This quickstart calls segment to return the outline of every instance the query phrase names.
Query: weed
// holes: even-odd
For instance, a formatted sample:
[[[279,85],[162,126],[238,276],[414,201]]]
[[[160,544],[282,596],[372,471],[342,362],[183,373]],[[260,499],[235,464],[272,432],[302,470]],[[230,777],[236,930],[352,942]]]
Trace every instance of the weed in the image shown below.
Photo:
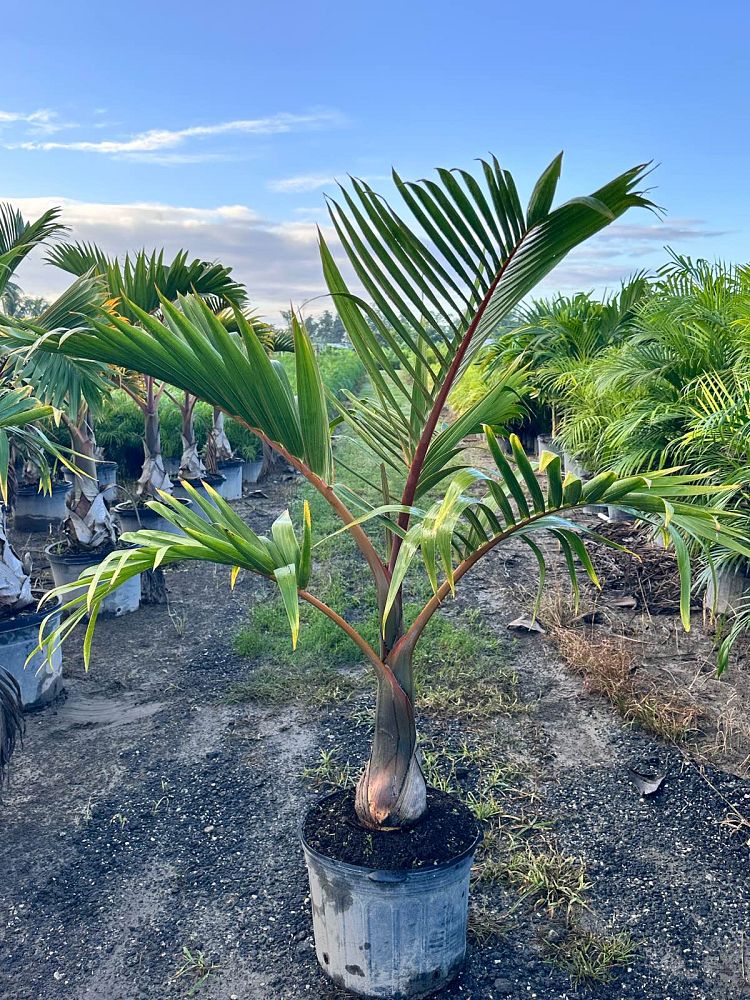
[[[162,778],[161,781],[161,787],[162,795],[154,803],[152,810],[154,815],[163,807],[168,809],[174,797],[171,793],[171,788],[170,784],[166,779]]]
[[[170,982],[175,982],[185,977],[190,984],[186,996],[193,996],[206,982],[210,975],[219,971],[220,966],[207,959],[204,952],[199,950],[192,951],[186,946],[182,947],[182,963],[170,979]]]
[[[611,981],[616,970],[627,966],[635,953],[636,948],[631,936],[626,932],[603,936],[573,928],[560,944],[547,944],[552,961],[563,968],[570,976],[575,985],[597,982],[606,983]]]
[[[468,932],[477,942],[481,946],[486,945],[505,935],[507,931],[507,923],[503,916],[493,909],[478,903],[470,904],[468,919]]]
[[[128,822],[127,817],[123,813],[119,812],[111,817],[110,821],[110,825],[118,825],[120,830],[123,831]]]
[[[563,853],[549,840],[544,850],[538,850],[528,844],[524,850],[511,854],[507,862],[506,877],[509,883],[517,888],[523,898],[532,899],[537,907],[544,907],[551,916],[561,909],[569,914],[574,906],[585,906],[584,894],[591,884],[587,881],[585,865],[583,859]]]
[[[182,637],[186,634],[187,620],[187,615],[181,615],[174,611],[168,605],[168,615],[178,637]]]
[[[92,795],[89,795],[87,802],[75,811],[75,819],[77,825],[87,825],[93,817],[93,813],[94,799]]]
[[[346,788],[355,786],[356,778],[348,761],[343,764],[339,764],[337,751],[321,750],[318,763],[313,767],[306,767],[301,774],[304,779],[311,780],[317,785],[333,788]]]
[[[540,830],[541,826],[533,822],[518,825],[516,829],[505,830],[499,828],[487,835],[480,860],[475,869],[475,878],[486,883],[506,883],[517,889],[522,899],[529,899],[537,907],[544,907],[550,916],[562,909],[567,915],[577,906],[585,906],[585,893],[591,884],[587,881],[585,865],[581,858],[566,855],[559,850],[551,839],[546,839],[540,848],[525,842],[522,838],[530,832]]]
[[[471,810],[479,822],[486,822],[503,814],[504,810],[502,806],[492,793],[488,793],[478,794],[470,791],[464,798],[464,802]]]

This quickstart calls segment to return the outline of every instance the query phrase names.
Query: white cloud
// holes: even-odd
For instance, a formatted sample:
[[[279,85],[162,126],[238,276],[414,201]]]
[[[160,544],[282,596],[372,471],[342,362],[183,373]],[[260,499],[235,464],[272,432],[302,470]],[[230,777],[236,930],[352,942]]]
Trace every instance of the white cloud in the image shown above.
[[[304,193],[314,191],[335,183],[335,176],[345,176],[345,171],[327,174],[305,174],[275,179],[268,182],[267,186],[269,190],[279,193]],[[379,174],[375,174],[359,178],[367,183],[371,183],[389,179],[387,175]]]
[[[16,112],[0,110],[0,128],[4,126],[27,126],[37,132],[44,133],[53,133],[65,128],[73,127],[72,123],[60,122],[57,113],[49,109],[39,109],[32,112]]]
[[[280,193],[300,193],[314,191],[333,183],[333,175],[316,175],[299,175],[270,181],[267,185],[269,190]]]
[[[109,254],[122,256],[128,251],[164,247],[168,258],[183,248],[196,256],[233,266],[235,276],[246,284],[252,301],[270,320],[278,320],[281,311],[314,298],[309,312],[330,308],[320,264],[317,243],[317,225],[307,217],[270,221],[245,203],[205,208],[146,202],[116,204],[78,201],[62,197],[8,199],[28,218],[34,218],[53,204],[62,206],[64,222],[70,227],[69,239],[99,243]],[[697,220],[678,219],[652,226],[616,224],[570,254],[538,288],[537,295],[616,287],[636,269],[656,266],[665,259],[661,247],[673,240],[677,249],[712,257],[711,242],[719,233]],[[56,295],[69,283],[67,275],[43,263],[42,253],[36,252],[19,269],[19,282],[28,294]],[[342,257],[336,237],[321,215],[321,226],[339,261]]]
[[[711,241],[718,237],[727,235],[729,231],[709,228],[702,219],[676,218],[668,221],[658,220],[651,224],[615,223],[572,251],[568,256],[540,285],[539,292],[545,294],[555,291],[601,290],[615,287],[638,270],[651,270],[665,262],[664,246],[673,245],[676,249],[712,257]]]
[[[67,142],[31,140],[13,144],[6,147],[40,151],[67,150],[113,156],[152,154],[181,147],[193,139],[200,140],[217,136],[246,135],[272,135],[296,131],[338,126],[344,122],[343,116],[337,110],[319,109],[302,114],[295,114],[284,112],[262,118],[240,119],[204,125],[194,125],[179,129],[152,129],[134,134],[122,139],[86,140],[76,140]]]
[[[247,285],[251,300],[270,320],[278,320],[280,312],[288,308],[291,300],[297,304],[326,293],[317,246],[317,227],[303,221],[269,222],[249,206],[240,204],[205,208],[149,203],[107,204],[52,197],[7,199],[28,218],[33,218],[52,205],[61,205],[63,222],[70,227],[69,239],[98,243],[107,253],[123,256],[128,251],[164,247],[166,256],[170,257],[183,248],[196,256],[209,260],[219,260],[234,268],[234,275]],[[50,297],[60,293],[70,280],[66,273],[43,263],[43,254],[36,252],[19,268],[18,279],[25,292]],[[330,307],[329,300],[324,298],[318,308]],[[335,235],[326,235],[336,247]]]

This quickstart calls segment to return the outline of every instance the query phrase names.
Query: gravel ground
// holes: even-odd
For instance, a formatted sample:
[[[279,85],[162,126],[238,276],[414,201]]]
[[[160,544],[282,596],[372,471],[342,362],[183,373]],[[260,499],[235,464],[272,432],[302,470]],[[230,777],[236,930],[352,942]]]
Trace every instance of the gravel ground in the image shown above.
[[[241,580],[230,597],[226,573],[207,566],[169,570],[171,607],[143,609],[127,619],[100,622],[91,673],[85,675],[76,651],[66,654],[67,699],[29,718],[28,736],[13,762],[13,781],[0,806],[2,893],[0,904],[0,997],[4,1000],[163,1000],[190,995],[197,981],[189,970],[178,976],[185,946],[216,967],[194,994],[209,1000],[291,1000],[347,996],[324,979],[315,965],[304,870],[296,832],[301,812],[314,793],[301,777],[302,768],[334,745],[355,762],[366,752],[367,730],[353,724],[349,710],[266,709],[225,703],[228,688],[254,668],[231,650],[231,639],[250,600],[263,597],[253,580]],[[516,906],[501,938],[471,945],[464,973],[442,996],[467,999],[596,997],[671,1000],[728,1000],[748,996],[750,909],[747,831],[736,833],[723,823],[731,803],[750,815],[750,782],[710,768],[702,773],[678,751],[622,726],[607,706],[588,696],[538,635],[505,641],[532,711],[498,721],[497,738],[525,760],[537,778],[538,810],[552,822],[560,848],[585,858],[591,886],[584,921],[595,929],[629,930],[638,946],[633,961],[608,984],[575,990],[566,972],[544,960],[543,939],[550,939],[550,922],[529,905]],[[517,587],[511,592],[498,561],[490,559],[463,591],[456,607],[479,607],[500,632],[516,612]],[[659,792],[643,799],[627,769],[656,755],[668,774]],[[252,503],[254,526],[264,527],[292,488],[283,483]],[[507,911],[510,891],[497,889],[496,905]]]

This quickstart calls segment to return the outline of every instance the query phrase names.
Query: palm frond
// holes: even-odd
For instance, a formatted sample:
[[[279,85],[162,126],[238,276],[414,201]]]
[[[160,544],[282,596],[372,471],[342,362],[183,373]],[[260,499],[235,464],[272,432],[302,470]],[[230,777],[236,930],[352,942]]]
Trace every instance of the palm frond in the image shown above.
[[[57,208],[49,209],[32,222],[27,222],[23,217],[21,212],[8,203],[0,203],[0,295],[10,282],[15,270],[21,262],[32,250],[52,237],[62,233],[67,228],[58,221],[61,210]]]

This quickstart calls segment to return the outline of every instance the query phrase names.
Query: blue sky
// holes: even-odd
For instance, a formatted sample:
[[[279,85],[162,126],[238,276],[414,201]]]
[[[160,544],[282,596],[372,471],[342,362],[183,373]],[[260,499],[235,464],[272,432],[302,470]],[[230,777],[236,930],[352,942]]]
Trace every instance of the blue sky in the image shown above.
[[[560,196],[586,193],[635,162],[655,160],[655,199],[668,213],[664,222],[637,212],[574,254],[545,282],[544,291],[613,287],[633,269],[658,266],[666,243],[682,252],[747,260],[750,208],[745,192],[750,164],[747,116],[749,7],[737,0],[610,3],[411,2],[228,2],[92,3],[79,0],[28,0],[3,11],[3,85],[0,91],[0,199],[16,202],[28,216],[59,202],[75,238],[100,241],[110,252],[161,245],[232,263],[254,299],[272,318],[291,298],[300,301],[322,290],[313,224],[325,221],[323,191],[333,191],[333,178],[357,173],[388,194],[391,163],[405,176],[422,176],[435,166],[468,166],[477,157],[493,151],[512,170],[523,194],[558,149],[567,152]],[[19,275],[27,291],[50,294],[65,282],[36,258]]]

